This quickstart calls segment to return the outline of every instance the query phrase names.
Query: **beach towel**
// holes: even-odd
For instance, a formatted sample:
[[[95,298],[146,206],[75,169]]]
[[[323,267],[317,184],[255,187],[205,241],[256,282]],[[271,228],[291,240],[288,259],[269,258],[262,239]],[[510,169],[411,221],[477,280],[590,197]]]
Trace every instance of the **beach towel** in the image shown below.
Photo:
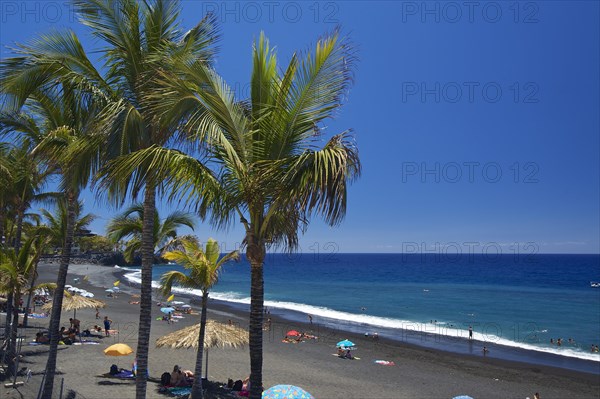
[[[172,388],[167,388],[168,392],[172,395],[179,396],[187,395],[191,394],[191,387],[170,387]]]
[[[29,314],[28,317],[33,318],[46,318],[49,316],[45,314]]]
[[[393,361],[379,360],[375,360],[374,363],[387,366],[395,366],[395,363]]]
[[[133,378],[135,377],[132,371],[121,369],[118,374],[114,374],[114,377],[120,378],[124,379]]]

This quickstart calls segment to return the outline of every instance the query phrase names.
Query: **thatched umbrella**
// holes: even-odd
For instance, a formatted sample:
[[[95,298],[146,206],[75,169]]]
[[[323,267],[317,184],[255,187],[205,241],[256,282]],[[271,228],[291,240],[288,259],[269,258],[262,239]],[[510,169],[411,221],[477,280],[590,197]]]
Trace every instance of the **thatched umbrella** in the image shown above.
[[[237,348],[248,344],[249,340],[248,331],[235,326],[221,323],[209,319],[206,323],[204,347],[207,350],[206,355],[205,378],[207,378],[208,362],[208,349],[216,347],[220,348],[229,347]],[[174,349],[181,349],[198,348],[198,341],[200,324],[196,324],[176,331],[157,339],[156,343],[156,347],[166,347]]]
[[[75,318],[77,310],[87,308],[106,308],[106,303],[102,301],[95,299],[86,297],[79,295],[73,295],[65,293],[62,304],[62,310],[67,311],[74,310],[74,314],[73,318]],[[48,311],[52,309],[52,300],[42,306],[42,310]]]

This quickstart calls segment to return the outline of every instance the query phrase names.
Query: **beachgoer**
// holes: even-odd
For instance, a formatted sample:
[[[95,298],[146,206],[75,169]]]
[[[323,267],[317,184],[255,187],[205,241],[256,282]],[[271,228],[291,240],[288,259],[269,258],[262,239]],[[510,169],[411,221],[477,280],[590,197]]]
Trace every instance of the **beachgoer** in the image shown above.
[[[353,359],[350,349],[347,349],[346,354],[347,355],[345,355],[347,359]]]
[[[242,396],[249,396],[250,388],[251,386],[250,381],[250,377],[248,376],[247,378],[243,380],[242,387],[240,394]]]
[[[313,323],[313,320],[312,315],[308,315],[309,320],[311,327]]]
[[[36,340],[34,340],[38,343],[47,343],[49,342],[49,338],[45,336],[44,336],[42,332],[38,332],[37,334],[36,332]]]
[[[484,356],[486,356],[489,351],[485,345],[482,350]]]
[[[228,325],[231,326],[232,324],[232,320],[230,319],[228,319]]]
[[[541,399],[541,398],[538,392],[536,392],[533,397],[533,399]]]
[[[109,319],[108,316],[105,316],[104,319],[105,336],[110,336],[110,332],[109,331],[111,326],[112,320]]]
[[[175,365],[172,373],[171,374],[170,385],[177,387],[178,386],[186,386],[188,385],[184,375],[178,365]]]
[[[345,356],[345,353],[343,349],[341,348],[342,347],[338,348],[338,356],[342,358],[346,357]]]
[[[80,330],[80,320],[72,318],[69,319],[71,328],[73,328],[77,334]]]
[[[100,319],[100,314],[99,307],[96,307],[96,311],[95,316],[96,319]]]
[[[550,338],[550,344],[554,344],[554,342],[553,338]]]
[[[472,326],[469,326],[469,339],[473,339],[473,331]]]

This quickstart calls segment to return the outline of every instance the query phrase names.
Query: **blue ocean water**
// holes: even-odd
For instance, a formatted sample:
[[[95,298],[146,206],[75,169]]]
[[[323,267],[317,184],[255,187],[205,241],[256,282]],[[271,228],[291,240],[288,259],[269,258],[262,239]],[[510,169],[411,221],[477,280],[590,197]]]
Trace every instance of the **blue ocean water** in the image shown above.
[[[408,331],[436,337],[467,338],[470,325],[477,341],[589,360],[600,361],[600,354],[591,352],[591,345],[600,345],[600,288],[592,288],[589,283],[600,281],[600,255],[543,255],[455,256],[435,254],[268,254],[264,267],[265,283],[265,304],[274,312],[289,310],[311,314],[316,321],[359,326],[358,330],[375,332],[397,338]],[[250,268],[248,262],[244,260],[225,265],[219,282],[211,292],[211,298],[240,303],[249,303],[250,283]],[[176,265],[158,265],[153,273],[156,282],[166,270],[184,270]],[[128,278],[139,281],[139,273],[131,273]],[[561,337],[562,345],[550,344],[551,337],[554,341]]]

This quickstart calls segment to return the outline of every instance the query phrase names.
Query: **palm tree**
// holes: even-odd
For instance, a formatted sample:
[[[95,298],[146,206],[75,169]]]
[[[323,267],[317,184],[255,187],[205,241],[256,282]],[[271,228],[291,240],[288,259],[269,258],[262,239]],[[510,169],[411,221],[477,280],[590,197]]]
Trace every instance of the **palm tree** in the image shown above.
[[[232,260],[239,260],[239,251],[234,251],[220,258],[220,249],[218,243],[211,238],[207,242],[204,250],[195,237],[178,240],[181,249],[165,252],[163,257],[180,265],[189,271],[189,275],[178,271],[169,271],[161,276],[161,289],[164,295],[170,295],[172,288],[174,284],[187,288],[202,290],[202,303],[200,329],[198,340],[198,349],[195,370],[195,377],[191,394],[192,399],[198,399],[203,397],[202,384],[202,365],[207,312],[207,304],[210,290],[218,281],[220,270],[225,263]]]
[[[251,266],[251,298],[249,336],[250,340],[251,398],[260,399],[262,392],[262,337],[264,295],[263,264],[267,249],[279,246],[293,251],[298,245],[298,228],[307,228],[311,215],[320,213],[330,225],[340,224],[346,212],[347,184],[359,176],[361,168],[357,149],[348,130],[324,140],[323,122],[336,114],[351,83],[355,58],[353,46],[336,31],[318,40],[315,50],[306,54],[294,54],[283,73],[279,72],[275,53],[262,33],[254,47],[251,81],[251,98],[236,103],[233,92],[216,73],[203,65],[178,63],[178,74],[162,73],[158,78],[163,89],[152,94],[153,109],[159,117],[179,119],[181,130],[196,133],[198,139],[207,143],[206,151],[216,170],[208,174],[200,162],[176,152],[158,148],[149,148],[136,154],[138,163],[150,158],[163,157],[164,172],[173,171],[167,182],[173,186],[173,191],[195,200],[198,211],[203,216],[209,211],[212,222],[218,227],[228,225],[237,215],[245,229],[246,254]]]
[[[69,212],[67,201],[63,199],[57,202],[56,209],[52,212],[46,209],[40,209],[41,214],[44,218],[46,223],[45,227],[50,240],[49,243],[52,247],[60,247],[65,240],[66,228]],[[74,210],[75,216],[73,229],[75,235],[85,229],[95,220],[96,216],[90,213],[83,215],[81,214],[83,209],[83,201],[79,200],[74,205]]]
[[[109,239],[116,243],[125,238],[132,237],[126,242],[124,254],[125,258],[129,263],[133,260],[135,253],[140,251],[142,244],[142,238],[144,222],[144,206],[141,204],[134,204],[127,209],[122,213],[109,221],[106,227],[107,235]],[[162,252],[171,241],[177,237],[177,229],[183,226],[186,226],[193,230],[195,226],[194,218],[191,214],[176,211],[168,215],[162,222],[159,217],[158,211],[155,211],[153,225],[153,257],[155,252]]]
[[[30,153],[31,143],[25,140],[17,146],[12,146],[5,154],[5,162],[9,167],[9,175],[5,175],[8,184],[4,188],[0,194],[0,201],[3,227],[2,231],[5,236],[5,247],[12,246],[17,255],[20,251],[24,223],[27,216],[27,211],[34,202],[40,202],[49,201],[56,197],[56,193],[42,192],[50,173],[40,160],[32,157]],[[6,337],[10,334],[10,315],[14,308],[18,307],[18,303],[14,303],[12,291],[7,294],[7,316],[5,330]],[[4,114],[0,113],[0,134],[7,134],[10,130],[10,124]]]
[[[32,239],[28,239],[20,248],[18,252],[13,248],[8,248],[0,249],[0,289],[4,292],[11,294],[15,305],[12,310],[12,314],[7,313],[7,318],[12,317],[13,319],[8,337],[7,356],[10,375],[15,375],[16,372],[14,360],[16,356],[16,343],[18,323],[19,306],[24,288],[31,275],[40,255],[41,254],[32,252]]]
[[[101,50],[105,63],[102,74],[93,66],[74,32],[53,32],[18,48],[19,56],[6,59],[0,63],[0,82],[2,86],[15,91],[30,92],[41,85],[57,78],[65,78],[80,89],[109,101],[98,121],[98,132],[108,132],[110,136],[106,146],[107,156],[118,156],[155,145],[162,146],[176,141],[175,128],[160,123],[145,104],[145,94],[156,89],[153,77],[157,72],[168,68],[172,61],[210,63],[214,54],[218,37],[215,17],[209,15],[184,34],[178,24],[180,6],[178,1],[160,0],[137,1],[133,0],[74,0],[75,9],[84,25],[90,28],[92,35],[106,45]],[[151,317],[151,270],[153,258],[153,217],[145,217],[142,238],[142,281],[139,330],[137,353],[139,374],[136,379],[136,398],[141,399],[146,396],[146,377]],[[116,203],[121,204],[128,193],[135,196],[144,190],[144,215],[154,215],[156,194],[161,192],[161,177],[153,173],[154,163],[150,160],[123,181],[116,182],[110,172],[104,174],[103,187],[109,187],[109,193]],[[49,397],[54,377],[47,380],[43,396]]]
[[[54,199],[60,198],[64,201],[61,205],[65,219],[60,227],[62,231],[54,233],[56,239],[55,243],[62,247],[55,295],[50,320],[50,349],[46,369],[45,390],[51,393],[59,338],[58,331],[60,324],[62,298],[70,261],[80,190],[85,187],[99,164],[100,141],[88,133],[91,125],[96,119],[99,104],[90,96],[66,83],[57,81],[30,92],[25,100],[21,111],[2,111],[0,122],[4,132],[18,133],[18,138],[29,148],[33,147],[26,156],[34,160],[44,160],[49,172],[58,173],[61,179],[60,185],[61,193],[52,195]],[[87,151],[80,151],[83,142],[87,145]],[[17,216],[22,219],[22,205]],[[17,230],[17,243],[20,236],[20,230]],[[96,143],[95,147],[89,143]]]
[[[47,226],[39,224],[39,220],[36,226],[29,226],[26,233],[28,237],[32,237],[32,243],[31,248],[35,256],[29,278],[30,283],[28,293],[28,297],[25,306],[26,311],[24,312],[23,323],[23,327],[28,327],[28,315],[31,304],[31,300],[35,289],[38,276],[38,266],[40,258],[44,253],[52,242],[52,231]]]

